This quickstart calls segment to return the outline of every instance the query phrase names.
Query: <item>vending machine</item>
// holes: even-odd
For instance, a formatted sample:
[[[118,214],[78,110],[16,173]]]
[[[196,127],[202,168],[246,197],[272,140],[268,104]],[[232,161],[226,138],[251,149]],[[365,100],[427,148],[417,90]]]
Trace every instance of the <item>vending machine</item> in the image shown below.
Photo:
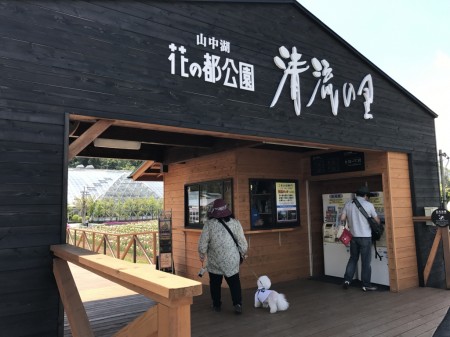
[[[334,193],[332,194],[326,194],[322,195],[323,207],[323,237],[324,259],[324,272],[326,276],[343,277],[344,275],[346,266],[350,255],[349,248],[340,242],[337,236],[337,233],[340,222],[340,217],[343,208],[346,202],[352,199],[353,195],[352,193]]]
[[[334,193],[332,194],[326,194],[322,195],[323,203],[323,235],[324,257],[324,271],[326,276],[343,277],[350,254],[349,249],[338,240],[337,231],[340,224],[340,216],[345,203],[353,199],[354,193]],[[377,250],[382,259],[376,257],[374,248],[372,248],[372,262],[371,260],[372,275],[371,282],[377,284],[389,286],[388,249],[387,251],[386,234],[386,230],[381,238],[377,243]],[[385,219],[384,212],[384,205],[383,192],[373,192],[374,196],[370,198],[370,202],[374,205],[376,211],[383,224]],[[361,279],[361,260],[359,260],[356,273],[355,278]]]

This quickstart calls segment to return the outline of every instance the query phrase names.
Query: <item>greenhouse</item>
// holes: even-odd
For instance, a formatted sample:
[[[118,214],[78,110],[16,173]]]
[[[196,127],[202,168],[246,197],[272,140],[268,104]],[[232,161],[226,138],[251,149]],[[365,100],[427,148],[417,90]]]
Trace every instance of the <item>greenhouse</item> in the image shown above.
[[[68,205],[73,205],[76,198],[82,198],[84,192],[95,200],[105,198],[119,199],[153,197],[157,199],[163,198],[163,182],[135,181],[128,178],[132,171],[118,170],[96,169],[88,167],[84,168],[69,168],[68,173],[68,192],[67,201]]]
[[[90,221],[98,222],[109,221],[134,220],[154,219],[158,215],[162,208],[163,192],[163,182],[156,181],[134,181],[128,177],[133,171],[125,170],[119,170],[97,169],[89,166],[85,167],[69,168],[68,173],[68,191],[67,195],[68,213],[68,218],[69,222]]]

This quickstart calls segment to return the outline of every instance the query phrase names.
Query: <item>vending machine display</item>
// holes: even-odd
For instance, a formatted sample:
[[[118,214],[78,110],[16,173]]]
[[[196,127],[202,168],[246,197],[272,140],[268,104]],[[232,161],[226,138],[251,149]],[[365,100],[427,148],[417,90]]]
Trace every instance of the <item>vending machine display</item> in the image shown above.
[[[335,226],[339,225],[339,217],[342,212],[343,207],[345,206],[346,202],[353,198],[353,193],[333,193],[331,194],[326,194],[322,195],[323,205],[323,222],[334,223]]]
[[[326,276],[343,277],[348,260],[350,255],[349,251],[349,247],[347,247],[338,240],[337,233],[340,222],[339,217],[346,202],[352,199],[353,195],[352,193],[335,193],[331,194],[326,194],[322,195],[323,207],[323,231],[324,265],[324,272]]]
[[[324,223],[323,228],[323,240],[324,242],[335,243],[336,239],[336,226],[333,224],[335,223]]]

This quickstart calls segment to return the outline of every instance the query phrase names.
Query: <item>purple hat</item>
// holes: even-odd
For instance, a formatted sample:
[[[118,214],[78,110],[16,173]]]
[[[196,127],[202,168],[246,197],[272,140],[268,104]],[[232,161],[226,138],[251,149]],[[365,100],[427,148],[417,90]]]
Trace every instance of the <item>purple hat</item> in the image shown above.
[[[209,212],[209,216],[213,218],[220,218],[230,216],[232,213],[229,209],[226,203],[223,199],[216,199],[213,203],[213,204]]]

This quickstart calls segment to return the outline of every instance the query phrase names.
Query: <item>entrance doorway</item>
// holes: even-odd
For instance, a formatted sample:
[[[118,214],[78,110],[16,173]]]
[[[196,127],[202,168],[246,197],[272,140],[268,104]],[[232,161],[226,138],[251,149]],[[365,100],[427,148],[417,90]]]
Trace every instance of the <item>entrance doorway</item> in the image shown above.
[[[354,193],[361,185],[367,185],[371,191],[383,191],[382,175],[372,175],[374,176],[355,177],[339,179],[312,181],[309,182],[310,214],[311,224],[310,233],[311,239],[312,267],[312,277],[320,277],[325,275],[324,264],[323,233],[324,216],[323,215],[323,205],[322,194],[344,193]],[[345,273],[343,269],[342,274]]]

